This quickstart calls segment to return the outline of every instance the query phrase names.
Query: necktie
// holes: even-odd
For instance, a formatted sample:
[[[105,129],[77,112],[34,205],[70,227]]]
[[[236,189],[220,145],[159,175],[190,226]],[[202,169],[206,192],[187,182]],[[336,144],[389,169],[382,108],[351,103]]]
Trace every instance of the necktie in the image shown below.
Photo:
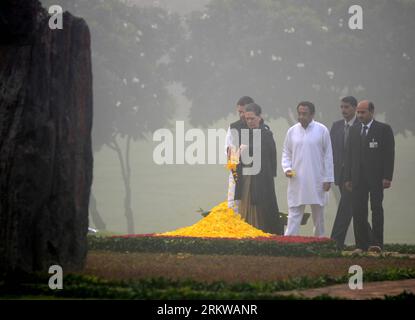
[[[346,122],[344,129],[344,146],[346,145],[347,137],[348,139],[350,125],[347,123]]]
[[[363,165],[363,167],[365,163],[366,153],[367,141],[366,143],[367,131],[368,127],[365,125],[364,124],[363,129],[361,135],[361,162]]]

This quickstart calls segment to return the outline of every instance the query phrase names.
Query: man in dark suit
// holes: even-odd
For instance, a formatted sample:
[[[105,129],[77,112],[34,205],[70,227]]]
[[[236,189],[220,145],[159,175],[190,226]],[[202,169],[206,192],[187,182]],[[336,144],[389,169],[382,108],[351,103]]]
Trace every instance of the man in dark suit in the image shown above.
[[[390,188],[393,175],[394,166],[395,146],[393,131],[389,125],[374,120],[374,106],[372,102],[365,100],[359,103],[356,110],[358,119],[362,125],[351,127],[347,141],[345,167],[345,187],[352,192],[353,223],[356,242],[356,251],[367,251],[380,252],[383,248],[384,212],[382,204],[384,195],[384,189]],[[367,225],[368,221],[368,205],[369,193],[372,215],[373,245],[369,246],[369,237]]]
[[[226,139],[225,144],[225,152],[227,155],[227,161],[229,161],[231,157],[231,149],[238,149],[240,145],[241,133],[242,129],[248,129],[244,116],[245,112],[246,105],[255,102],[252,98],[248,96],[243,96],[238,100],[237,105],[237,111],[240,119],[232,123],[231,123],[227,131]],[[228,192],[227,196],[228,200],[228,207],[233,208],[235,212],[239,212],[238,211],[239,200],[234,201],[235,189],[235,182],[233,173],[231,172],[228,179]]]
[[[352,217],[352,203],[351,192],[344,188],[344,166],[346,142],[349,132],[351,126],[360,126],[360,123],[357,119],[356,114],[357,100],[352,96],[348,96],[341,99],[340,107],[343,119],[333,123],[330,132],[333,153],[334,171],[334,175],[335,183],[338,187],[341,195],[336,216],[331,234],[331,238],[336,241],[337,247],[340,251],[343,249],[346,236]]]

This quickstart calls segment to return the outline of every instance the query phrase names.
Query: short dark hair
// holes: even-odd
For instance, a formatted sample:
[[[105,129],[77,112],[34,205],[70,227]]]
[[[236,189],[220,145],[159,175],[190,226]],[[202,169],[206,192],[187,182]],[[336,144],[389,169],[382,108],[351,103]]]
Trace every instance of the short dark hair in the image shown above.
[[[353,106],[354,107],[356,107],[358,103],[356,98],[352,96],[346,96],[341,99],[341,101],[349,104]]]
[[[254,101],[251,97],[247,96],[244,96],[242,97],[238,100],[237,105],[242,106],[248,105],[249,104],[254,103]]]
[[[375,108],[373,102],[370,101],[368,105],[368,108],[370,112],[373,112]]]
[[[251,103],[246,106],[245,112],[254,112],[256,116],[260,116],[262,112],[262,110],[260,106],[258,104],[254,103]]]
[[[304,106],[308,107],[309,110],[311,114],[315,114],[315,107],[313,103],[308,101],[304,101],[300,102],[297,106],[297,112],[300,106]]]

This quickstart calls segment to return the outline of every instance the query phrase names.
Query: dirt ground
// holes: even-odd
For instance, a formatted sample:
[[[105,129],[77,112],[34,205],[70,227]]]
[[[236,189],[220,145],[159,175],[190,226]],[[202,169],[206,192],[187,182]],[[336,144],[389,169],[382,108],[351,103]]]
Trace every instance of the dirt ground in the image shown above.
[[[318,257],[283,257],[261,256],[219,255],[166,254],[162,253],[124,253],[93,251],[88,254],[86,267],[84,273],[97,276],[111,280],[118,280],[137,279],[153,277],[162,277],[172,279],[191,279],[204,282],[225,281],[230,283],[243,282],[272,281],[306,276],[315,277],[322,275],[341,276],[347,274],[351,265],[358,265],[362,267],[363,272],[383,269],[388,267],[405,268],[415,268],[415,259],[359,257],[324,258]]]

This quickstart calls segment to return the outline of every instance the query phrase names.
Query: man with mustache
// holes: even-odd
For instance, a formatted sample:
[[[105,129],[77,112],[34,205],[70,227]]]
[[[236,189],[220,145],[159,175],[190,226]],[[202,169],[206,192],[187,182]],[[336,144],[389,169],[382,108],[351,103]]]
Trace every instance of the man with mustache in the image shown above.
[[[337,249],[342,250],[343,249],[346,236],[352,217],[352,197],[351,192],[344,188],[344,164],[346,155],[345,152],[346,143],[349,133],[350,128],[353,126],[360,126],[360,123],[356,116],[357,99],[352,96],[348,96],[341,99],[340,107],[343,119],[333,123],[330,132],[333,152],[334,172],[335,185],[339,186],[340,195],[341,195],[336,216],[331,234],[331,238],[336,241]],[[371,235],[371,229],[368,223],[369,233]]]
[[[287,228],[285,232],[285,236],[295,236],[299,234],[300,225],[304,214],[305,205],[310,205],[314,224],[314,235],[318,237],[323,237],[325,232],[324,227],[324,207],[327,203],[328,197],[328,192],[334,179],[333,174],[333,163],[331,141],[329,131],[324,125],[314,120],[315,110],[314,104],[308,101],[304,101],[299,103],[297,107],[298,119],[298,123],[293,126],[288,130],[284,143],[282,155],[282,167],[285,174],[289,179],[287,194],[289,211]]]

